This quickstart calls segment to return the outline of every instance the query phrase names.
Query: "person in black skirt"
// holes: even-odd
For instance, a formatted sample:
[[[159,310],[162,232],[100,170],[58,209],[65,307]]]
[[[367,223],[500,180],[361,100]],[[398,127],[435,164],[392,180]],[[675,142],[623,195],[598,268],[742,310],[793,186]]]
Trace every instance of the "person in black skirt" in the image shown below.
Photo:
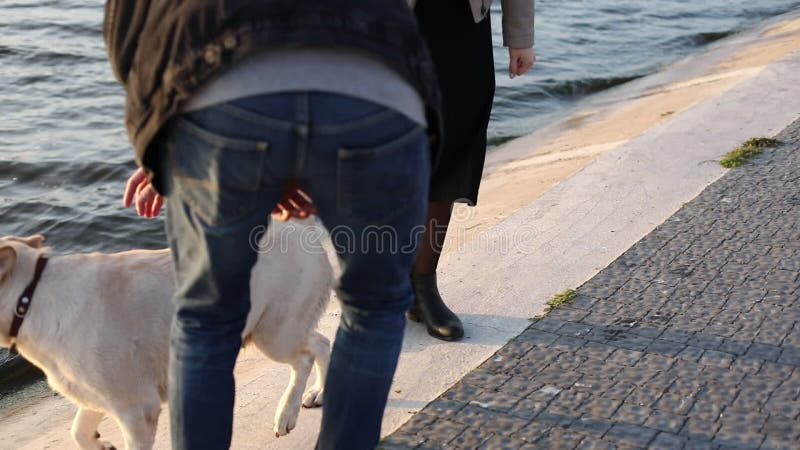
[[[461,202],[476,206],[487,146],[487,131],[494,96],[495,80],[491,26],[488,12],[492,0],[417,0],[414,7],[422,33],[430,48],[443,96],[444,143],[436,170],[432,175],[426,228],[411,276],[415,297],[414,304],[408,314],[410,320],[424,323],[430,335],[443,340],[453,341],[462,339],[464,332],[461,320],[444,304],[437,287],[436,272],[454,203]],[[534,0],[502,0],[504,45],[509,48],[510,62],[509,73],[512,77],[524,74],[535,62],[533,25],[534,21]]]

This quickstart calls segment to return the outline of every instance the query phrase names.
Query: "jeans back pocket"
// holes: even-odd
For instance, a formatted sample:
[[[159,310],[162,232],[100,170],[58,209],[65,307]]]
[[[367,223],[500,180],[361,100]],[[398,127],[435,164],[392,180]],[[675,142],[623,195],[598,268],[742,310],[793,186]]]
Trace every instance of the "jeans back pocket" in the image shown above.
[[[361,224],[387,224],[395,217],[405,212],[419,200],[419,195],[428,182],[423,164],[430,164],[427,149],[428,142],[422,127],[414,126],[411,130],[381,145],[363,148],[342,148],[338,150],[337,185],[337,208],[340,215]]]
[[[222,226],[233,223],[251,213],[256,206],[261,185],[266,155],[269,150],[268,142],[226,137],[201,128],[184,119],[178,118],[170,130],[167,145],[171,173],[175,194],[192,209],[197,216],[210,226]]]

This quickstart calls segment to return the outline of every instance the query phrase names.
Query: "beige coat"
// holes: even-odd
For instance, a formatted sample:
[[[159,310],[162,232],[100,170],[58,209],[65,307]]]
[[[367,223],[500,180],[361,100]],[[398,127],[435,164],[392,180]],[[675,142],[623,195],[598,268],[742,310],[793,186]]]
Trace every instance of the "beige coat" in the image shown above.
[[[530,48],[534,46],[534,30],[535,0],[501,0],[503,16],[502,18],[503,38],[503,45],[512,48]],[[468,0],[476,23],[484,19],[488,14],[493,0]],[[418,0],[409,0],[409,3],[412,9]],[[438,0],[422,0],[425,1],[440,1]]]

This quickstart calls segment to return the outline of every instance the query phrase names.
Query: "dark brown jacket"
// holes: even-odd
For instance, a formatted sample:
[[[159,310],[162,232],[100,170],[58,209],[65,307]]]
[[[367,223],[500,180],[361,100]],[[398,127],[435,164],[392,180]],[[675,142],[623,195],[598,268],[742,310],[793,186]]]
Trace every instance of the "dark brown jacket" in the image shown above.
[[[425,45],[418,32],[416,19],[404,0],[107,0],[103,31],[112,67],[126,92],[126,127],[135,149],[137,162],[150,171],[158,159],[150,149],[160,129],[202,85],[252,53],[271,48],[306,45],[351,47],[369,52],[395,69],[419,91],[428,108],[428,119],[434,141],[441,128],[439,93],[434,71]]]

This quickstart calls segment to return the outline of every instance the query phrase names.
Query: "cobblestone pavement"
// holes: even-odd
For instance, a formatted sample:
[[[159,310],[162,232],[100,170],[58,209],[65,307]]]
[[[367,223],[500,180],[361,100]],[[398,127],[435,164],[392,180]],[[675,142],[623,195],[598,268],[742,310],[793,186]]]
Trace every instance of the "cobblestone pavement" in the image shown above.
[[[638,448],[669,449],[800,449],[800,237],[800,120],[777,137],[783,144],[720,179],[584,285],[573,303],[531,323],[530,327],[381,443],[383,449],[479,448],[484,449],[621,449]]]

